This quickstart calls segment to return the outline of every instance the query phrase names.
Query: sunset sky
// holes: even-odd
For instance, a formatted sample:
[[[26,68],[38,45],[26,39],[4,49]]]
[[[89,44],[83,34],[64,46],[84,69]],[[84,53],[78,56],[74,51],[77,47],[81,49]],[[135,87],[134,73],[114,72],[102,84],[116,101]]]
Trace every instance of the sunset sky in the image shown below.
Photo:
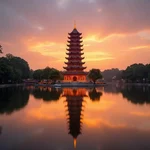
[[[102,70],[106,69],[115,68],[125,69],[129,65],[136,63],[150,63],[150,0],[0,0],[0,45],[2,45],[4,54],[11,53],[16,56],[19,56],[25,59],[29,64],[32,69],[43,68],[47,66],[56,68],[63,71],[63,69],[66,53],[68,33],[72,31],[74,26],[74,20],[76,20],[77,30],[82,33],[83,38],[85,62],[88,70],[92,68],[98,68]]]

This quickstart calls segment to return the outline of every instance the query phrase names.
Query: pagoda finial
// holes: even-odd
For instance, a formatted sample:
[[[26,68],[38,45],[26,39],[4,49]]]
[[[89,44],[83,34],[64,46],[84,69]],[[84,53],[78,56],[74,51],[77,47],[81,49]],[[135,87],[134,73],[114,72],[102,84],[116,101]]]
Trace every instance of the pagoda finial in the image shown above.
[[[74,138],[74,149],[76,149],[77,140],[78,139]]]
[[[74,19],[74,29],[76,29],[76,21]]]

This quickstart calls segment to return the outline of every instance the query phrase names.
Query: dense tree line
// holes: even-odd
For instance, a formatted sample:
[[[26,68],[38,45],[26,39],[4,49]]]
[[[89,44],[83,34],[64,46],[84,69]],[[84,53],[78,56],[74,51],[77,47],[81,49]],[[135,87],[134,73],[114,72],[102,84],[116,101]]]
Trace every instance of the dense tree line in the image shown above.
[[[28,63],[23,59],[19,57],[14,56],[11,54],[6,54],[6,56],[5,57],[1,57],[0,60],[0,83],[15,83],[22,82],[23,79],[27,79],[29,77],[30,73],[30,69]]]
[[[150,82],[150,64],[147,64],[145,65],[141,63],[137,64],[133,64],[129,66],[124,70],[120,70],[117,68],[108,69],[103,71],[102,74],[105,80],[109,82],[113,80],[113,79],[115,80],[119,80],[124,79],[126,82],[139,83],[137,82],[142,83],[146,83]]]
[[[15,87],[17,88],[13,87],[8,87],[10,88],[0,88],[0,114],[10,114],[14,112],[15,111],[20,110],[20,109],[25,107],[27,105],[29,98],[29,91],[26,89],[22,89],[22,87]]]
[[[132,87],[127,87],[121,90],[120,92],[122,93],[123,97],[123,98],[127,98],[127,100],[132,102],[134,104],[142,104],[140,105],[145,104],[150,104],[150,89],[145,87],[139,86],[140,87],[134,86],[130,86]]]
[[[38,69],[34,71],[32,70],[30,70],[28,63],[23,59],[19,57],[14,56],[11,54],[6,54],[6,56],[0,58],[0,83],[18,83],[23,82],[24,79],[28,79],[28,78],[32,79],[32,78],[37,80],[40,81],[44,79],[48,80],[52,80],[55,84],[56,80],[62,80],[63,78],[63,76],[61,72],[56,69],[48,67],[47,67],[44,69]]]
[[[62,89],[58,89],[52,88],[51,89],[47,88],[39,89],[41,88],[36,88],[32,91],[32,95],[37,99],[43,99],[43,101],[55,101],[59,100],[60,96],[62,92]]]
[[[122,73],[122,78],[126,80],[126,82],[137,82],[135,83],[139,82],[141,83],[150,82],[150,64],[146,64],[146,65],[140,63],[138,64],[133,64],[127,67]]]
[[[44,68],[46,69],[38,69],[34,71],[33,72],[33,79],[39,80],[39,81],[43,79],[46,79],[48,82],[48,80],[52,80],[54,84],[56,81],[57,80],[62,80],[63,78],[63,76],[61,72],[56,69],[48,67]]]

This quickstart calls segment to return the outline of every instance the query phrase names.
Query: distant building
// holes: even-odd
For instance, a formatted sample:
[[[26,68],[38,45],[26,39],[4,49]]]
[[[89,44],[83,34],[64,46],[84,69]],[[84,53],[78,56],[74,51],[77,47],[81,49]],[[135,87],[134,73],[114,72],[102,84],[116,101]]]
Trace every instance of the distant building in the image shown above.
[[[66,46],[68,46],[67,51],[69,51],[65,54],[67,54],[67,57],[65,57],[67,60],[68,61],[64,63],[68,66],[64,67],[63,67],[66,71],[64,73],[64,82],[74,82],[72,81],[84,82],[86,81],[86,77],[87,73],[83,71],[85,70],[83,69],[86,69],[86,67],[82,66],[86,63],[81,61],[85,58],[83,57],[82,57],[84,53],[83,52],[83,48],[82,50],[83,45],[81,44],[82,42],[82,36],[81,38],[82,33],[79,33],[77,29],[76,28],[75,26],[73,30],[70,34],[69,32],[69,36],[68,39],[69,37],[68,43],[70,43]]]

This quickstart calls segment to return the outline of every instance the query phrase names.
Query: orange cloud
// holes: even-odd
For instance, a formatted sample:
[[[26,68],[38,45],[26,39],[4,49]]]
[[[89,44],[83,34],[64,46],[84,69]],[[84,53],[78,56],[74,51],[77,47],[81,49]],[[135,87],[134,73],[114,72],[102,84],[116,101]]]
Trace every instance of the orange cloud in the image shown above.
[[[64,51],[61,50],[64,49],[65,49],[65,45],[63,43],[59,43],[44,41],[46,42],[41,43],[43,42],[41,42],[31,45],[29,45],[29,50],[34,52],[38,52],[42,54],[42,55],[51,56],[57,57],[60,58],[60,56],[65,55]]]
[[[91,128],[100,128],[104,126],[106,126],[112,128],[124,128],[128,126],[125,124],[113,124],[105,120],[99,119],[94,119],[90,118],[88,119],[84,119],[83,123],[87,126]]]
[[[133,50],[144,49],[150,48],[150,46],[137,46],[136,47],[132,47],[129,49]]]
[[[150,113],[140,112],[131,112],[130,114],[141,117],[150,117]]]
[[[31,123],[33,119],[35,121],[39,120],[43,121],[48,120],[53,120],[57,119],[64,118],[65,115],[65,110],[63,104],[63,98],[60,98],[59,102],[58,103],[52,102],[54,103],[46,103],[46,102],[44,103],[40,101],[34,102],[33,101],[29,104],[29,108],[26,112],[25,119],[25,121],[30,123],[30,121]],[[34,99],[31,95],[31,100]],[[59,108],[59,112],[58,110]],[[60,110],[61,108],[61,112]],[[64,113],[62,113],[63,111]]]

